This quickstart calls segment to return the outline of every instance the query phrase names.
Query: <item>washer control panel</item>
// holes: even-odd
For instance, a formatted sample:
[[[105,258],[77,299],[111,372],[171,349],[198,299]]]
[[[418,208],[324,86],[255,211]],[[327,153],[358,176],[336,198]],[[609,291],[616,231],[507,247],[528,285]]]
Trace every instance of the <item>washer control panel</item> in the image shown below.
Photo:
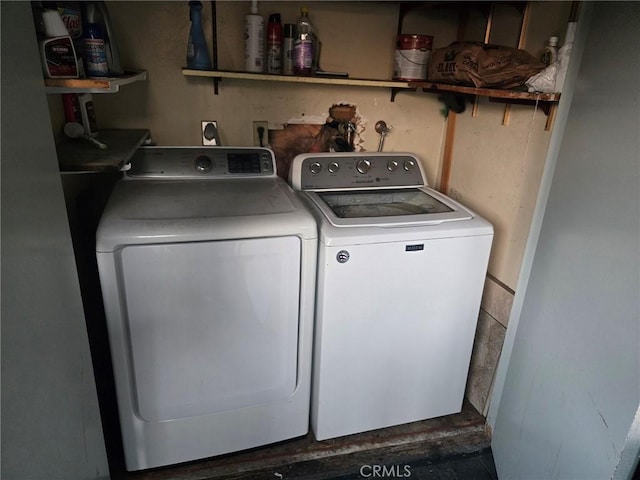
[[[427,184],[422,172],[418,158],[411,154],[405,153],[371,153],[360,152],[352,153],[303,154],[296,157],[292,163],[290,180],[294,189],[303,190],[343,189],[350,188],[423,186]]]
[[[270,149],[262,148],[218,147],[140,147],[130,161],[131,168],[127,172],[127,177],[184,178],[200,178],[204,177],[221,178],[240,176],[245,178],[249,176],[263,177],[276,175],[276,165],[274,153]]]

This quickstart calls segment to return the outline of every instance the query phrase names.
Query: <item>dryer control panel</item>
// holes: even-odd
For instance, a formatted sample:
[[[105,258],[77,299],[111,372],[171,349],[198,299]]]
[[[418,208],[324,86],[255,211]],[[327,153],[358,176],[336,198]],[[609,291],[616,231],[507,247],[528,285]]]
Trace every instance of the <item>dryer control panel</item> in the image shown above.
[[[220,147],[140,147],[130,161],[131,168],[127,172],[127,178],[215,178],[219,179],[240,176],[244,178],[255,177],[276,176],[276,165],[274,152],[266,148]]]
[[[295,190],[320,190],[381,188],[416,187],[427,185],[419,159],[415,155],[407,153],[349,152],[351,153],[327,153],[298,155],[293,161],[290,172],[290,183]]]

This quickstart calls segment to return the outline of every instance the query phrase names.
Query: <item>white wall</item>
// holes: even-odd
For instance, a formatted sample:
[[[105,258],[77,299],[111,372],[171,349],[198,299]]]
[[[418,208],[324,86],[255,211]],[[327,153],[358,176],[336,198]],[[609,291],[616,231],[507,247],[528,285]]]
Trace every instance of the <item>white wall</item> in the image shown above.
[[[634,431],[637,438],[626,439],[640,402],[640,212],[640,61],[637,50],[637,33],[640,26],[640,2],[595,2],[584,7],[593,10],[592,19],[577,38],[585,38],[584,51],[563,136],[553,138],[549,164],[543,183],[553,178],[546,206],[543,201],[533,224],[542,222],[538,241],[534,230],[525,263],[531,274],[519,280],[528,287],[517,292],[489,420],[494,424],[493,449],[500,478],[523,478],[600,479],[611,478],[626,446],[624,470],[618,470],[619,479],[629,477],[634,465],[627,458],[638,458],[637,424]]]
[[[1,476],[8,480],[33,479],[61,480],[110,478],[107,462],[86,329],[59,171],[49,118],[30,6],[29,2],[0,2],[2,27],[2,174],[1,178],[2,210],[1,216],[2,250],[2,457]]]

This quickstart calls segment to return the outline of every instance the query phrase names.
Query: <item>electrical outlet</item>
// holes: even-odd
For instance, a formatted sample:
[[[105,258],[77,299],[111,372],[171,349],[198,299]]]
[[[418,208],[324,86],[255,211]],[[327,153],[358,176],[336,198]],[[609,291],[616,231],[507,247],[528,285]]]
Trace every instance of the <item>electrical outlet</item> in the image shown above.
[[[267,147],[269,143],[268,134],[268,122],[264,121],[253,121],[253,145],[258,146]]]
[[[219,137],[216,121],[201,121],[202,145],[205,146],[220,146],[221,144]]]

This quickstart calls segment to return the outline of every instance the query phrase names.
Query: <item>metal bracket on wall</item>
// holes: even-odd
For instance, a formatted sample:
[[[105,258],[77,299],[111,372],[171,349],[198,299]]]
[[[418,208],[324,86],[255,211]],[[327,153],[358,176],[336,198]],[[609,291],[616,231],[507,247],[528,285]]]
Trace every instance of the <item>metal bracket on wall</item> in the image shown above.
[[[212,69],[217,71],[218,67],[218,58],[217,25],[217,21],[216,0],[211,0],[211,14],[212,36]],[[214,87],[214,94],[218,96],[219,90],[218,83],[222,79],[213,77]]]
[[[411,91],[412,92],[416,92],[418,88],[413,88],[407,89],[409,88],[404,88],[392,87],[391,90],[391,95],[390,100],[391,102],[395,102],[396,95],[400,92],[407,92]]]

